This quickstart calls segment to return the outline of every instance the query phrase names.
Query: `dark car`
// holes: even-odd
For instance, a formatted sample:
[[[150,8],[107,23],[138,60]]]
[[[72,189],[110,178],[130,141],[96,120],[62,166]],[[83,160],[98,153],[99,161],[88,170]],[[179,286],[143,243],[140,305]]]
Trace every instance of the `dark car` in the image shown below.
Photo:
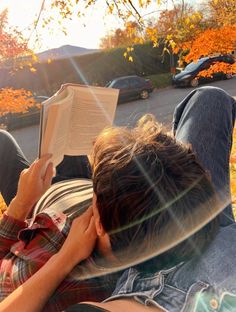
[[[196,62],[193,62],[189,64],[179,73],[174,76],[173,75],[172,81],[173,85],[180,86],[188,86],[197,87],[199,83],[200,83],[211,80],[225,79],[229,79],[233,76],[229,74],[225,74],[221,72],[217,73],[214,74],[212,78],[207,78],[199,77],[201,78],[196,78],[200,71],[208,69],[211,65],[212,65],[217,62],[222,62],[230,64],[234,64],[234,57],[231,55],[222,55],[224,56],[209,57],[205,57],[200,59]]]
[[[120,90],[119,95],[119,102],[123,102],[128,100],[140,98],[142,99],[146,99],[149,97],[149,93],[153,92],[153,87],[151,81],[135,75],[131,76],[126,76],[117,78],[109,82],[105,87],[118,89]]]

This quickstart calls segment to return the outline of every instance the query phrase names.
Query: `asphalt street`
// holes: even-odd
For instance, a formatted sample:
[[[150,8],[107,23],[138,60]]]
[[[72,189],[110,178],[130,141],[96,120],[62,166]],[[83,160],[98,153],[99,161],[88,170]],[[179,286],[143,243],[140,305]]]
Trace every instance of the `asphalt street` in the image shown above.
[[[170,128],[173,112],[176,106],[187,94],[193,90],[193,88],[177,88],[169,87],[164,89],[156,90],[150,95],[149,99],[145,100],[139,100],[121,104],[118,105],[115,117],[114,124],[118,126],[134,126],[137,121],[143,114],[148,113],[154,114],[159,122],[160,122],[168,128]],[[11,132],[21,147],[27,158],[31,161],[37,157],[38,149],[39,126],[33,126]],[[214,82],[209,84],[211,86],[216,86],[221,88],[228,92],[232,96],[236,97],[236,77],[232,78],[234,79]]]

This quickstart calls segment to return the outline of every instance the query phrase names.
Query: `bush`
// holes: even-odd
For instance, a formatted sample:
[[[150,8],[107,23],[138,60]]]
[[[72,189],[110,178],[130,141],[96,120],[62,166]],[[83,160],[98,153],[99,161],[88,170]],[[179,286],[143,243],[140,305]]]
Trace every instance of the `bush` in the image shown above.
[[[134,62],[127,61],[124,57],[125,48],[119,48],[101,51],[94,53],[66,59],[56,60],[49,64],[47,63],[35,64],[36,72],[32,73],[28,66],[12,75],[5,69],[1,69],[0,87],[10,86],[16,88],[24,88],[40,95],[52,95],[62,84],[67,82],[78,83],[83,83],[94,84],[102,86],[116,77],[134,74],[142,76],[152,75],[152,74],[169,72],[170,68],[169,55],[162,56],[163,47],[153,48],[149,42],[143,45],[137,45],[132,53]]]

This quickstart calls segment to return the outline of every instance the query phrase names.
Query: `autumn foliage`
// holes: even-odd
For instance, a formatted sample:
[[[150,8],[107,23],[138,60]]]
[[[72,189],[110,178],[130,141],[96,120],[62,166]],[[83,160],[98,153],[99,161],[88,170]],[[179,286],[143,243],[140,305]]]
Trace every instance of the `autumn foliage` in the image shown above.
[[[0,90],[0,116],[3,116],[9,113],[14,113],[25,112],[29,109],[28,108],[34,105],[35,105],[35,101],[33,97],[32,98],[32,93],[23,89],[19,89],[5,88]]]
[[[224,73],[225,75],[229,75],[230,77],[234,74],[236,74],[236,63],[232,64],[230,64],[222,62],[216,62],[216,63],[212,65],[207,69],[200,72],[199,73],[197,77],[199,77],[212,78],[215,73]]]
[[[0,65],[4,67],[6,63],[13,65],[15,61],[19,64],[20,62],[18,58],[30,53],[30,52],[27,46],[27,41],[23,37],[21,33],[16,29],[9,26],[8,21],[8,14],[7,10],[2,11],[0,14]],[[4,116],[8,113],[13,113],[26,112],[28,108],[34,105],[34,100],[32,96],[31,92],[21,89],[16,90],[11,88],[0,89],[0,116]]]
[[[222,55],[231,53],[236,47],[236,26],[228,26],[224,26],[218,29],[208,29],[204,31],[204,32],[197,36],[194,42],[186,42],[182,45],[182,49],[187,50],[189,49],[189,53],[183,59],[188,63],[195,60],[199,59],[201,57],[208,56],[214,54],[220,54]]]
[[[0,43],[1,41],[0,50],[0,56],[1,60],[2,60],[17,56],[24,54],[28,49],[27,47],[27,43],[22,36],[20,32],[19,32],[15,29],[9,27],[8,24],[8,14],[7,10],[5,10],[0,13]]]
[[[27,42],[23,37],[21,33],[15,28],[10,27],[8,23],[8,12],[9,11],[5,10],[0,13],[0,62],[2,63],[7,60],[27,54],[29,51],[27,44]]]
[[[234,138],[233,143],[231,155],[230,161],[231,175],[231,184],[232,200],[233,204],[236,204],[236,128],[234,129],[233,140]]]

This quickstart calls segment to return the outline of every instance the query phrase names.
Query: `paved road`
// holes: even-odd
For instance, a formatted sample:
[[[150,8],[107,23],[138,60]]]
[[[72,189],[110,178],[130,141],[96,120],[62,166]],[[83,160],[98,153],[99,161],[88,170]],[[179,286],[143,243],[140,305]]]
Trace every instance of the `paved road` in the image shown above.
[[[179,89],[170,87],[165,89],[154,91],[148,100],[140,100],[122,104],[118,106],[115,118],[115,124],[121,126],[119,125],[124,125],[133,126],[136,122],[143,114],[148,113],[152,113],[156,116],[159,121],[168,127],[170,127],[173,112],[175,107],[193,88],[181,88]],[[28,159],[31,161],[37,156],[38,140],[38,126],[34,126],[10,132],[16,139],[23,150]],[[236,97],[236,76],[232,80],[218,81],[210,84],[211,86],[215,86],[223,88],[226,91],[233,96]]]

